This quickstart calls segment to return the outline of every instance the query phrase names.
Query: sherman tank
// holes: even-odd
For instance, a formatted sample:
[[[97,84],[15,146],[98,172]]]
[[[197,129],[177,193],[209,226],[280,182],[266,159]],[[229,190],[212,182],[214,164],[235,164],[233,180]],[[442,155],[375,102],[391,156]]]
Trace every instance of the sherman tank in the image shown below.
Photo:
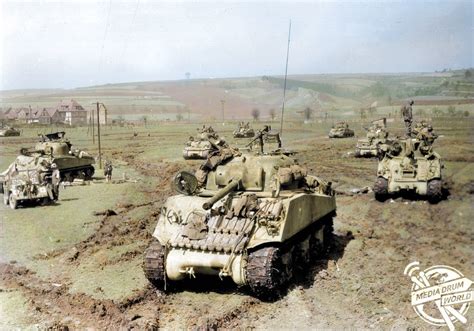
[[[387,143],[388,136],[388,132],[386,126],[386,119],[384,118],[380,120],[373,121],[371,126],[367,130],[367,135],[365,139],[358,140],[355,150],[355,157],[380,157],[382,145]]]
[[[339,122],[334,126],[332,127],[329,133],[329,138],[341,138],[352,137],[354,136],[354,132],[351,128],[350,130],[348,125],[346,122],[342,121],[343,122]]]
[[[20,131],[12,127],[7,127],[0,128],[0,137],[18,136],[20,136]]]
[[[392,194],[400,192],[413,192],[421,196],[427,197],[430,202],[437,202],[442,199],[442,164],[440,155],[434,152],[431,145],[435,138],[433,135],[429,136],[422,135],[415,138],[397,139],[386,146],[383,158],[379,161],[377,173],[377,178],[374,187],[375,198],[380,201],[384,201]]]
[[[203,126],[204,128],[198,129],[199,133],[195,139],[192,135],[187,142],[183,151],[183,159],[206,159],[210,156],[212,152],[216,151],[215,143],[219,138],[218,134],[215,132],[211,126],[207,127]]]
[[[271,297],[286,286],[295,273],[303,271],[326,252],[331,241],[333,226],[332,219],[336,211],[336,199],[331,184],[315,176],[311,175],[292,158],[282,153],[241,153],[229,148],[212,157],[194,174],[183,172],[178,173],[173,181],[177,194],[168,198],[161,210],[153,236],[153,241],[145,253],[143,266],[144,272],[149,281],[159,289],[164,290],[173,283],[188,278],[198,278],[202,275],[213,275],[217,279],[230,278],[238,285],[247,285],[256,296]]]
[[[249,123],[248,122],[246,123],[241,122],[237,128],[237,129],[233,131],[233,137],[236,138],[251,138],[255,136],[255,132],[253,128],[251,128]]]
[[[53,200],[53,191],[51,181],[51,165],[43,159],[36,157],[19,155],[16,159],[9,167],[6,171],[1,174],[3,200],[5,205],[9,205],[12,209],[16,209],[18,205],[27,202],[39,202],[45,204]]]
[[[65,132],[58,132],[39,136],[40,140],[35,146],[34,150],[23,149],[19,152],[24,155],[31,156],[39,156],[48,160],[49,163],[56,163],[60,172],[62,181],[63,180],[72,182],[75,178],[80,178],[88,180],[92,178],[95,170],[93,166],[95,159],[90,155],[87,152],[73,148],[73,147],[69,140],[65,138]]]

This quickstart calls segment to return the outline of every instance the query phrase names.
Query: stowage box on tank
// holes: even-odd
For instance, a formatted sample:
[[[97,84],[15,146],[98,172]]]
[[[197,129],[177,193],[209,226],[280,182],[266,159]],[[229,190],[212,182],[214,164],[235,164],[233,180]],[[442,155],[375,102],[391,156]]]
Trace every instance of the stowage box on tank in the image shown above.
[[[307,174],[304,168],[296,164],[295,160],[283,154],[235,155],[208,171],[204,179],[198,176],[200,185],[194,175],[183,172],[177,175],[174,182],[180,194],[169,197],[162,208],[153,235],[154,241],[144,254],[144,271],[147,277],[158,289],[163,289],[172,282],[197,277],[202,274],[229,277],[238,285],[248,285],[257,296],[270,296],[289,282],[296,271],[294,267],[302,268],[318,258],[327,250],[333,229],[332,220],[336,210],[335,196],[330,184],[317,177]]]

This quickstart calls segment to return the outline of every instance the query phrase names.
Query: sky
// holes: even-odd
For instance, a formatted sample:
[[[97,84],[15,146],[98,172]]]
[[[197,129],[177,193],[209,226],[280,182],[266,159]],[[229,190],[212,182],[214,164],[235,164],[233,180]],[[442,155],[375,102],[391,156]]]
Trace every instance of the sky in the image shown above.
[[[209,78],[275,75],[284,75],[289,20],[292,24],[288,74],[294,74],[413,72],[426,72],[451,68],[467,68],[473,66],[473,1],[452,0],[346,1],[245,1],[230,2],[118,0],[94,1],[90,0],[22,1],[0,0],[0,90],[32,88],[70,88],[110,83],[185,79],[185,73],[189,72],[191,78]]]

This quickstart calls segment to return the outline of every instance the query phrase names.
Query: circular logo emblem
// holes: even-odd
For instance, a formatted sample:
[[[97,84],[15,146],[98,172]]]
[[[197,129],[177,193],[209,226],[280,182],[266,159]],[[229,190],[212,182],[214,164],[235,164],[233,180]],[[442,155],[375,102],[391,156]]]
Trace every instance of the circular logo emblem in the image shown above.
[[[430,267],[420,272],[419,262],[413,262],[406,267],[404,274],[410,277],[412,282],[411,297],[411,302],[416,314],[429,324],[437,326],[442,326],[447,325],[449,329],[454,330],[454,323],[459,322],[465,324],[467,321],[465,316],[473,299],[474,291],[470,289],[472,281],[467,278],[459,271],[452,267],[441,265]]]

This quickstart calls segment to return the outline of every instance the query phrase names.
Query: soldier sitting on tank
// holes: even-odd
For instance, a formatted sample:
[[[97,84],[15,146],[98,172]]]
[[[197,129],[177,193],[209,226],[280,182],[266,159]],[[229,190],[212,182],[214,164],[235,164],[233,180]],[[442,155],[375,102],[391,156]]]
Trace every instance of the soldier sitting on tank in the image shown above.
[[[240,156],[241,154],[238,149],[230,147],[222,138],[215,143],[210,143],[217,149],[213,152],[212,152],[205,162],[204,162],[196,172],[195,175],[198,181],[199,186],[203,186],[207,178],[207,174],[211,171],[215,169],[218,165],[222,164],[232,159],[233,157]]]
[[[433,146],[434,141],[438,138],[437,134],[433,132],[433,129],[431,125],[428,125],[419,132],[416,138],[420,141],[420,145],[418,149],[422,155],[426,157],[430,157],[433,153],[432,144]]]

